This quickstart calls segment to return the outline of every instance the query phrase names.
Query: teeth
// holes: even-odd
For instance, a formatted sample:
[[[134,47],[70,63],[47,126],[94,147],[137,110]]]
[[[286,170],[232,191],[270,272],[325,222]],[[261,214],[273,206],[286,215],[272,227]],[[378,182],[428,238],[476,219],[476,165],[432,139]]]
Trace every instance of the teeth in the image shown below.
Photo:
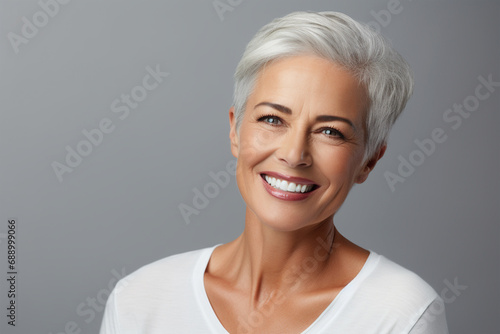
[[[297,184],[292,182],[288,183],[288,181],[277,179],[275,177],[271,177],[267,175],[265,175],[265,180],[274,188],[289,192],[299,192],[303,193],[311,191],[313,185],[305,185]]]

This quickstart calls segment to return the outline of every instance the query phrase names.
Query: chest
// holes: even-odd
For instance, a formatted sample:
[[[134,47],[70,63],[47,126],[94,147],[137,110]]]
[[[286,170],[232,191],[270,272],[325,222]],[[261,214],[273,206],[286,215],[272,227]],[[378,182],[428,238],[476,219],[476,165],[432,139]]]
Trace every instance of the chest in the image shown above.
[[[209,277],[205,277],[205,289],[213,311],[224,328],[230,333],[244,334],[253,333],[300,333],[310,327],[332,302],[340,291],[342,287],[308,293],[299,293],[293,289],[273,291],[257,305],[250,305],[248,295],[226,286]]]

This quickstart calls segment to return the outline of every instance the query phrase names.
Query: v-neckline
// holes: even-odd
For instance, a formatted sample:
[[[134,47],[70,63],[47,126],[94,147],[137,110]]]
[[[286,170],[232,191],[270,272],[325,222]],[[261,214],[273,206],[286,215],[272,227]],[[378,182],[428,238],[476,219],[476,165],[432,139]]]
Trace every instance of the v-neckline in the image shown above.
[[[331,302],[311,324],[303,331],[300,334],[314,333],[313,330],[317,330],[317,334],[321,328],[339,315],[335,310],[337,305],[342,306],[342,301],[347,301],[352,296],[360,282],[365,279],[374,267],[378,254],[370,250],[369,255],[365,261],[361,269],[353,279],[343,288],[339,292]],[[220,246],[221,244],[216,245],[205,249],[204,252],[197,262],[193,275],[193,282],[195,294],[199,297],[198,302],[203,314],[213,333],[222,334],[230,334],[221,323],[212,306],[205,288],[204,275],[212,254],[216,247]]]

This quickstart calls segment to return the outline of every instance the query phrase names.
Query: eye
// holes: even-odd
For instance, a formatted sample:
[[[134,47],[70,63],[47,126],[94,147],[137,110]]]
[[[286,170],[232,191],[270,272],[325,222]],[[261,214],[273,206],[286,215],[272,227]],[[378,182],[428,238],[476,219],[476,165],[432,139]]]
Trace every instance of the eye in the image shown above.
[[[321,129],[321,133],[323,133],[330,137],[336,138],[345,139],[345,136],[338,130],[334,128],[328,127],[329,128],[325,128]]]
[[[280,125],[282,122],[280,118],[276,116],[272,115],[267,115],[259,118],[258,121],[261,122],[275,126],[276,125]]]

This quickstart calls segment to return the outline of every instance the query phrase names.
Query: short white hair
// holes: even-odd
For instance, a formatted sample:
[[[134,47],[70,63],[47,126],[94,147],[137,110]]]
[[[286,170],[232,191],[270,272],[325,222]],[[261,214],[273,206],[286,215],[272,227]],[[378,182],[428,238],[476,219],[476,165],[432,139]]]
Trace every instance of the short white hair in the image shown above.
[[[356,76],[362,85],[366,88],[369,100],[369,109],[366,116],[365,159],[370,158],[381,146],[386,144],[391,127],[403,110],[413,90],[413,81],[410,67],[400,54],[395,51],[384,37],[366,25],[358,22],[343,13],[335,12],[295,12],[283,17],[275,19],[260,29],[249,43],[236,69],[235,78],[233,104],[235,110],[236,126],[237,131],[243,118],[248,98],[253,90],[258,73],[265,64],[276,59],[298,55],[311,54],[331,61],[343,67]]]

